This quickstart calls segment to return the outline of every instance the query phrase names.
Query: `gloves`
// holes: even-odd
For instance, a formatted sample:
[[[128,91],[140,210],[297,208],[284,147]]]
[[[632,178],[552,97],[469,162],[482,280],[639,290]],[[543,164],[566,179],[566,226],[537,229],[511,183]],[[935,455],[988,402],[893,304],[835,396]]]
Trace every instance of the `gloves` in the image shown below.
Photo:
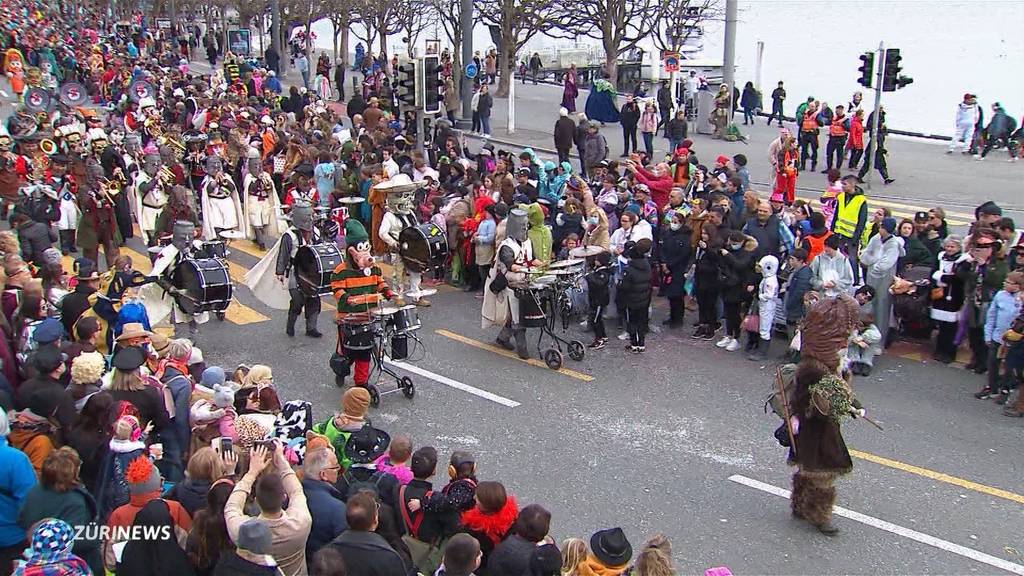
[[[860,409],[854,410],[852,413],[855,418],[860,417],[864,417],[866,414],[866,410],[862,408]]]

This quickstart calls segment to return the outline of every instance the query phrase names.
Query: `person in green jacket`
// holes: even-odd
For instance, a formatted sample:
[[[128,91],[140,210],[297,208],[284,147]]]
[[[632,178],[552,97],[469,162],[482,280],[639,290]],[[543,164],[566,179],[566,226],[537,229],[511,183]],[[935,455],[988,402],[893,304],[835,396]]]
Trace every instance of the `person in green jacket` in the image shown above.
[[[313,432],[327,437],[333,447],[339,463],[342,468],[347,470],[352,463],[350,459],[346,457],[344,448],[351,434],[370,424],[366,416],[370,401],[370,395],[367,389],[361,386],[354,386],[345,391],[342,397],[340,412],[336,413],[329,419],[315,426]]]

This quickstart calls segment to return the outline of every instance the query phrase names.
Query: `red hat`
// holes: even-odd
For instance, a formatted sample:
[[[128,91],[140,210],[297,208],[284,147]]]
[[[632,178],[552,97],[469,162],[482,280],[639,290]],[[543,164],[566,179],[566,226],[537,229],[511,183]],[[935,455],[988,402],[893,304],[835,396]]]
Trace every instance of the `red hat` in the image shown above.
[[[716,163],[725,165],[726,163],[727,165],[730,160],[727,156],[723,155],[719,155],[716,159]]]
[[[974,98],[977,97],[973,94],[968,92],[969,93],[965,93],[963,97],[965,100],[970,98]]]

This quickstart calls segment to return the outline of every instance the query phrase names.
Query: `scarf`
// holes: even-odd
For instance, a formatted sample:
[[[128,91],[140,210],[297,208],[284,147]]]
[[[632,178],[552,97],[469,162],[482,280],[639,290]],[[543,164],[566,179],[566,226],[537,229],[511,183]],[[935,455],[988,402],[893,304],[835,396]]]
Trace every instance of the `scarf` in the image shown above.
[[[599,560],[591,554],[584,561],[577,565],[577,570],[580,576],[618,576],[627,570],[628,564],[617,567],[610,567],[606,566]]]
[[[490,539],[492,543],[496,546],[508,532],[518,515],[518,508],[514,497],[509,495],[501,509],[494,513],[488,514],[481,511],[478,507],[474,507],[462,513],[461,518],[463,526],[469,530],[482,533]]]

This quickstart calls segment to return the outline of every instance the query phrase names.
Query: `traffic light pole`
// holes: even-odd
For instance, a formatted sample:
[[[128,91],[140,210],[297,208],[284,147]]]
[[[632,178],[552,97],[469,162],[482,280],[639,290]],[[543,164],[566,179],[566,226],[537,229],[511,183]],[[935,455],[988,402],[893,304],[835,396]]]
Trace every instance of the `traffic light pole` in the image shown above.
[[[870,190],[870,185],[871,177],[870,173],[874,160],[874,154],[879,136],[881,100],[886,54],[884,42],[880,42],[876,62],[876,79],[874,88],[875,92],[874,112],[872,116],[871,135],[865,154],[865,162],[868,169],[865,175],[865,182]]]

